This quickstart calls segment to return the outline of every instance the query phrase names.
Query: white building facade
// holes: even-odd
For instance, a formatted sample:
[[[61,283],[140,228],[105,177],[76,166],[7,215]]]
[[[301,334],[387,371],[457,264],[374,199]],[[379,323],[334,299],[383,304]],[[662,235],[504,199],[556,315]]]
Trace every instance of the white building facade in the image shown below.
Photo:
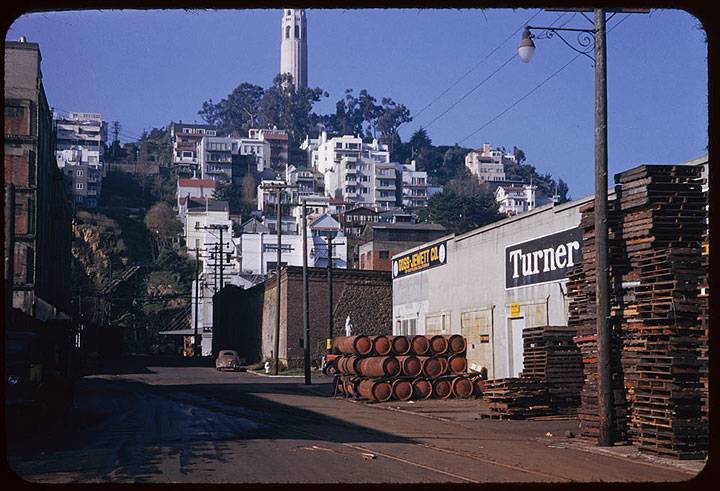
[[[498,205],[498,211],[509,216],[512,216],[532,210],[536,207],[536,194],[537,186],[533,185],[523,185],[521,186],[498,186],[495,191],[495,198]]]
[[[465,164],[470,173],[478,177],[479,182],[491,182],[504,181],[506,178],[504,168],[504,163],[515,162],[515,156],[511,154],[507,154],[497,149],[493,149],[489,143],[485,143],[482,148],[469,152],[465,158]]]
[[[100,113],[92,113],[70,112],[68,118],[54,117],[54,123],[56,134],[56,152],[57,166],[72,180],[72,191],[75,203],[82,206],[93,209],[97,207],[98,200],[102,187],[104,146],[107,140],[107,123],[103,121]]]
[[[417,208],[427,206],[428,194],[428,189],[427,172],[416,170],[416,163],[413,159],[410,164],[397,164],[397,171],[401,174],[402,196],[402,204],[406,207]]]
[[[215,181],[232,182],[232,143],[230,138],[226,137],[220,137],[204,136],[200,141],[198,148],[198,160],[200,171],[200,177],[203,179],[209,179]]]
[[[377,208],[386,209],[394,207],[396,202],[397,182],[395,172],[396,165],[390,162],[389,146],[380,144],[375,140],[371,143],[364,143],[360,137],[349,135],[328,139],[324,130],[318,139],[306,139],[300,147],[307,152],[309,166],[324,174],[325,193],[333,198]]]

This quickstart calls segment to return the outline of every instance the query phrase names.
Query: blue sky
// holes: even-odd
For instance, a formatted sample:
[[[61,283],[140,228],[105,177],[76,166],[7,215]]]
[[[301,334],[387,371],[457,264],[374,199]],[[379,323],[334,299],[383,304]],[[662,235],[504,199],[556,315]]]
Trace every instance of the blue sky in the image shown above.
[[[591,60],[581,56],[531,94],[525,95],[576,55],[557,38],[536,40],[536,57],[525,65],[515,56],[520,33],[512,34],[532,17],[531,25],[591,26],[581,15],[529,9],[443,10],[432,9],[386,10],[337,10],[308,10],[309,85],[323,87],[331,96],[315,107],[318,112],[330,113],[346,88],[366,89],[378,99],[388,96],[417,113],[469,71],[464,78],[400,131],[404,141],[420,126],[426,127],[433,143],[476,147],[487,141],[495,146],[520,147],[540,172],[548,172],[567,181],[573,198],[593,193],[594,72]],[[166,125],[170,120],[201,121],[197,113],[205,99],[219,100],[244,81],[268,87],[279,68],[281,9],[270,10],[144,11],[135,10],[46,12],[23,15],[10,27],[5,39],[14,41],[21,35],[40,44],[45,88],[50,105],[65,111],[101,112],[107,121],[120,120],[123,141],[137,136],[145,129]],[[698,20],[681,10],[653,10],[651,14],[616,15],[608,24],[608,114],[610,175],[640,163],[682,162],[707,153],[707,46]],[[443,116],[433,120],[495,71],[499,71]]]

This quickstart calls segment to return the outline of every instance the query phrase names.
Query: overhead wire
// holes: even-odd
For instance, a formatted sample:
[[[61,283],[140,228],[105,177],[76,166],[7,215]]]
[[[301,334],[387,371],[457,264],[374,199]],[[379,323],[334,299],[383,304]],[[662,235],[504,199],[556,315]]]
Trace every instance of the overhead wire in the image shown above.
[[[427,128],[437,121],[469,96],[488,81],[503,68],[515,59],[516,55],[513,53],[506,61],[488,76],[458,99],[449,107],[425,125],[423,125],[423,128]],[[504,44],[530,21],[535,16],[533,16],[510,36],[498,46],[498,48]],[[566,14],[562,13],[549,25],[551,26],[560,20]],[[493,52],[497,50],[496,48]]]
[[[508,112],[561,72],[582,55],[578,53],[565,64],[550,75],[524,95],[515,101],[509,106],[480,127],[459,141],[458,143],[462,143],[476,134],[480,131],[488,126]],[[631,14],[626,14],[626,16],[621,19],[607,30],[610,32],[621,25]]]
[[[448,87],[416,113],[415,118],[419,117],[422,113],[436,102],[466,77],[476,69],[506,43],[516,35],[525,25],[542,12],[542,9],[538,9],[538,11],[529,18],[519,27],[477,63],[457,79]]]

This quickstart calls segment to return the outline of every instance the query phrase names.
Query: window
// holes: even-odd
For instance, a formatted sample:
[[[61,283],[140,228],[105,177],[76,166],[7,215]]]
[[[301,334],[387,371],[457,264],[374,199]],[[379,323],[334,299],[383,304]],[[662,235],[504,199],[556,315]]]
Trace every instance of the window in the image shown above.
[[[295,27],[295,39],[300,38],[300,28],[297,24]]]
[[[77,183],[76,185],[76,189],[84,189],[84,183]]]
[[[379,258],[382,259],[388,259],[389,257],[389,251],[381,251],[383,250],[379,251]]]

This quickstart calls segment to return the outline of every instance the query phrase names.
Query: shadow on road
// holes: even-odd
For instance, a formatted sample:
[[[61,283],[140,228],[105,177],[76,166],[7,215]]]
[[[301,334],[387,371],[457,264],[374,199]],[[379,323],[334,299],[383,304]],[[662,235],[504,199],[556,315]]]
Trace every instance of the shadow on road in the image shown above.
[[[173,355],[127,355],[119,358],[107,359],[99,360],[89,367],[84,370],[84,375],[121,375],[144,374],[154,373],[147,367],[214,367],[214,359],[210,357],[184,357]]]
[[[322,405],[311,401],[325,399],[330,404],[346,404],[349,412],[363,410],[362,406],[331,400],[327,397],[304,389],[301,383],[272,380],[255,382],[252,375],[245,374],[241,383],[190,383],[178,385],[156,385],[126,378],[94,377],[82,379],[77,385],[75,407],[64,430],[47,439],[40,435],[31,442],[8,447],[8,460],[13,470],[24,478],[52,474],[74,475],[78,481],[115,478],[143,481],[160,472],[164,459],[172,458],[187,463],[209,458],[223,460],[236,459],[248,440],[297,441],[413,443],[411,440],[351,423],[352,415],[343,420],[321,413]],[[282,400],[285,395],[303,396],[299,399],[289,397]],[[152,366],[157,366],[157,360],[153,359]]]

